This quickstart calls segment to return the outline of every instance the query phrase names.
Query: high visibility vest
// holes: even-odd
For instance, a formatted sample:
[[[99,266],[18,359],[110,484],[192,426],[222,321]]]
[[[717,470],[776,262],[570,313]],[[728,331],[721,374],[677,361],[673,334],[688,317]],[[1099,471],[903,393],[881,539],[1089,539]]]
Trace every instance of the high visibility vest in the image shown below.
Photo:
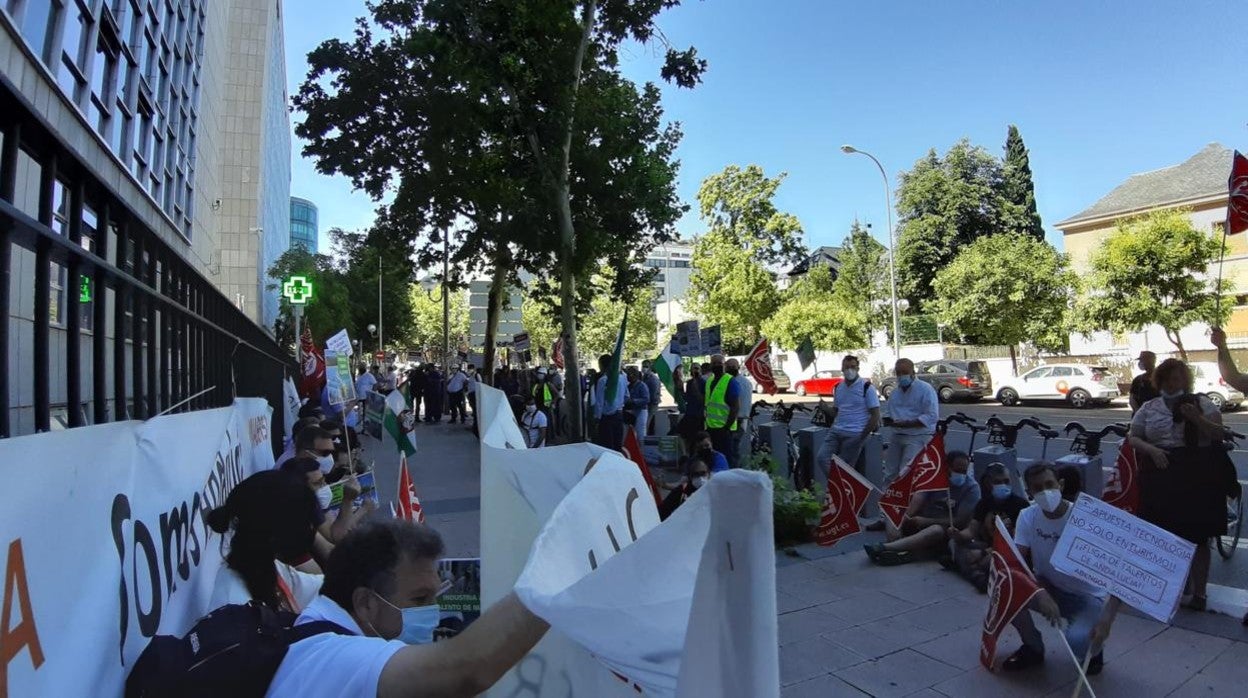
[[[538,391],[539,387],[543,389],[543,405],[548,406],[552,404],[552,392],[549,384],[544,382],[538,385],[534,385],[532,391],[534,397],[538,398]]]
[[[706,414],[705,423],[707,429],[718,429],[728,426],[731,431],[735,431],[737,427],[736,420],[728,425],[728,418],[730,414],[730,409],[727,403],[727,391],[733,377],[726,373],[717,378],[713,377],[706,382],[705,392]]]

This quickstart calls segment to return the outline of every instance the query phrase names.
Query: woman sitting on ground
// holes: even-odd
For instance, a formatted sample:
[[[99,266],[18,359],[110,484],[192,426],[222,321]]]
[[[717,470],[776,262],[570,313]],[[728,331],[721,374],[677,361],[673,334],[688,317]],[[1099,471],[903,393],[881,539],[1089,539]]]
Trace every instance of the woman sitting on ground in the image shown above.
[[[229,604],[243,604],[254,600],[273,609],[298,613],[319,594],[322,576],[299,572],[293,567],[309,557],[321,518],[316,496],[303,479],[281,470],[267,470],[250,476],[235,487],[224,504],[208,513],[208,524],[214,531],[223,535],[222,545],[229,547],[215,580],[209,608],[216,608]]]

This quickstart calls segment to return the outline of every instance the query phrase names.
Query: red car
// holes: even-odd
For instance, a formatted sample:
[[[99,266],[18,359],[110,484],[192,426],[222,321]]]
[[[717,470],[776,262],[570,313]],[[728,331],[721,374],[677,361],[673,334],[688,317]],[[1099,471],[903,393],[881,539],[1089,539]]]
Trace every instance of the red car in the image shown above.
[[[810,395],[832,395],[836,386],[844,380],[842,372],[838,370],[819,371],[812,377],[797,381],[795,385],[795,391],[799,396]]]

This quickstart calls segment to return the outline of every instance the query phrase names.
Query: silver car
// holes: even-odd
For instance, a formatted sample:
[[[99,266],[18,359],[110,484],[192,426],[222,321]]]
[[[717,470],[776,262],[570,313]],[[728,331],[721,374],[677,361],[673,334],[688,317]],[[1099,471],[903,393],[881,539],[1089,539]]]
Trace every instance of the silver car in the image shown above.
[[[781,369],[773,366],[772,371],[772,376],[778,392],[784,393],[790,391],[792,387],[792,382],[790,377]],[[755,381],[748,371],[742,368],[743,373],[749,378],[753,388],[753,392],[757,394],[765,393],[763,387]]]

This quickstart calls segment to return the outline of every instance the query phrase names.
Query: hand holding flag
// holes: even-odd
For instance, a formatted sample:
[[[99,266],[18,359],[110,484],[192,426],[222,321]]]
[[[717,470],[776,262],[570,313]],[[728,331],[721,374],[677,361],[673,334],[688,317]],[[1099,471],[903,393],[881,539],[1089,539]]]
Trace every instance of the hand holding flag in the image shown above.
[[[996,653],[996,646],[1002,631],[1041,591],[1036,580],[1023,560],[1008,531],[1000,519],[995,518],[996,529],[990,556],[989,603],[982,630],[980,658],[981,664],[992,672]]]

